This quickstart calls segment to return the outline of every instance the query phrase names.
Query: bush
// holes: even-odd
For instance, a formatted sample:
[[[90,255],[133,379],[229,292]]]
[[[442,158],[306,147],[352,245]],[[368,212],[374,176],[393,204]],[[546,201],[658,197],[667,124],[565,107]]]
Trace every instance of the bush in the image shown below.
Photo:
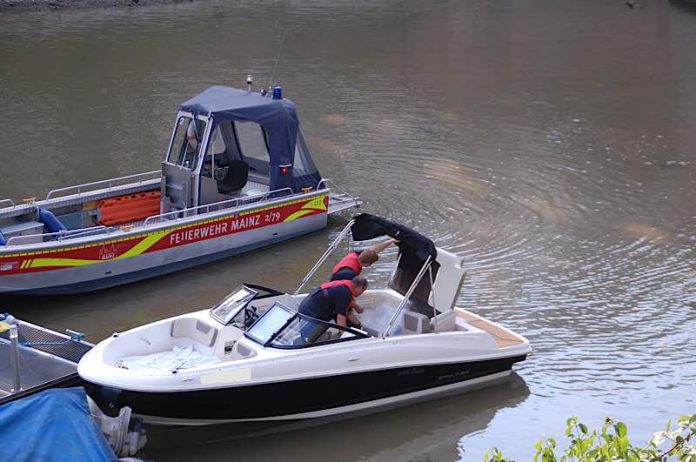
[[[616,422],[607,417],[600,431],[594,430],[590,432],[587,426],[579,422],[577,417],[572,417],[566,420],[566,436],[570,439],[569,446],[559,458],[556,454],[557,444],[553,438],[545,438],[535,444],[536,453],[533,462],[615,462],[619,461],[634,462],[661,462],[669,460],[684,462],[696,462],[696,448],[692,443],[696,429],[696,414],[680,417],[677,421],[677,427],[672,430],[670,422],[664,431],[656,433],[645,448],[632,446],[628,438],[626,425],[622,422]],[[489,462],[511,462],[496,447],[484,453],[484,461]]]

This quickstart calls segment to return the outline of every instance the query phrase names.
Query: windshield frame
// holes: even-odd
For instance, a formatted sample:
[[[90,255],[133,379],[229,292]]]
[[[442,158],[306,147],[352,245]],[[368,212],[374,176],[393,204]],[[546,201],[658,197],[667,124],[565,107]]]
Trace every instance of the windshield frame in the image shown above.
[[[231,292],[209,310],[211,317],[225,326],[230,324],[238,314],[248,306],[250,302],[256,298],[259,292],[249,287],[242,283],[238,288]],[[226,305],[226,302],[236,304],[239,306],[233,307],[222,316],[215,311]],[[236,300],[232,300],[236,294],[243,291],[247,294]]]
[[[354,340],[361,338],[369,338],[370,336],[362,331],[336,324],[335,323],[314,318],[297,312],[276,301],[260,318],[245,331],[244,335],[251,340],[265,347],[277,349],[296,349],[312,347]],[[312,323],[325,325],[327,329],[334,328],[351,334],[351,337],[345,338],[338,338],[331,340],[319,342],[305,343],[294,345],[284,345],[274,344],[274,341],[283,334],[286,329],[298,319],[312,322]],[[280,326],[264,339],[254,335],[254,328],[261,325],[269,314],[279,309],[286,311],[290,316],[286,318]]]
[[[164,162],[186,169],[193,172],[197,172],[198,168],[202,158],[201,154],[203,145],[207,147],[208,141],[208,133],[212,124],[212,119],[204,114],[196,114],[185,111],[179,111],[175,119],[173,129],[171,133],[169,145]],[[203,124],[203,128],[201,132],[196,134],[199,138],[198,145],[195,150],[195,154],[196,162],[187,167],[179,163],[181,145],[175,146],[177,139],[177,133],[181,127],[180,126],[182,119],[187,119],[199,121]],[[188,127],[187,123],[184,129],[184,134]]]

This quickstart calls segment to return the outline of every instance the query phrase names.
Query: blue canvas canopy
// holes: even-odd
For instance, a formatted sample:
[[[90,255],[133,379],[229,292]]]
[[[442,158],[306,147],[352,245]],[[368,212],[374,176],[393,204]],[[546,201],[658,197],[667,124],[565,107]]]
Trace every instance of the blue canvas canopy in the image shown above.
[[[212,119],[212,131],[223,121],[237,121],[254,122],[263,127],[268,148],[270,166],[269,173],[271,190],[289,187],[297,192],[304,187],[317,187],[321,177],[314,164],[299,126],[299,119],[293,102],[283,98],[277,99],[254,92],[221,86],[214,86],[182,104],[181,109],[196,114],[203,114]]]

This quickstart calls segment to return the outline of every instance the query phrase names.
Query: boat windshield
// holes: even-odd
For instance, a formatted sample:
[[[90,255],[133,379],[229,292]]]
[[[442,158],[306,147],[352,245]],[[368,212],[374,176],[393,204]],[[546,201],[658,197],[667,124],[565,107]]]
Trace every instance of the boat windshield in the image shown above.
[[[245,335],[261,345],[276,348],[300,348],[335,342],[367,337],[364,333],[324,321],[312,318],[296,312],[276,302],[257,322],[248,329]]]
[[[212,308],[211,309],[211,316],[224,325],[228,325],[247,305],[250,301],[254,299],[258,292],[242,285],[232,292],[219,303]]]
[[[189,169],[195,169],[197,164],[202,138],[206,128],[206,122],[199,119],[195,120],[190,116],[180,116],[176,124],[171,146],[168,155],[167,160],[180,166]]]

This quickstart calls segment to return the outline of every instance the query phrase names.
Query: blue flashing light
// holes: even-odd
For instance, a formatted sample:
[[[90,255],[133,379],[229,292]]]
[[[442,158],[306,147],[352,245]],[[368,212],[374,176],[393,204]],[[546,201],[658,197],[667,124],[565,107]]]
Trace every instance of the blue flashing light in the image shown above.
[[[274,100],[278,100],[282,99],[282,87],[278,86],[274,87],[273,86],[273,91],[272,96]]]

